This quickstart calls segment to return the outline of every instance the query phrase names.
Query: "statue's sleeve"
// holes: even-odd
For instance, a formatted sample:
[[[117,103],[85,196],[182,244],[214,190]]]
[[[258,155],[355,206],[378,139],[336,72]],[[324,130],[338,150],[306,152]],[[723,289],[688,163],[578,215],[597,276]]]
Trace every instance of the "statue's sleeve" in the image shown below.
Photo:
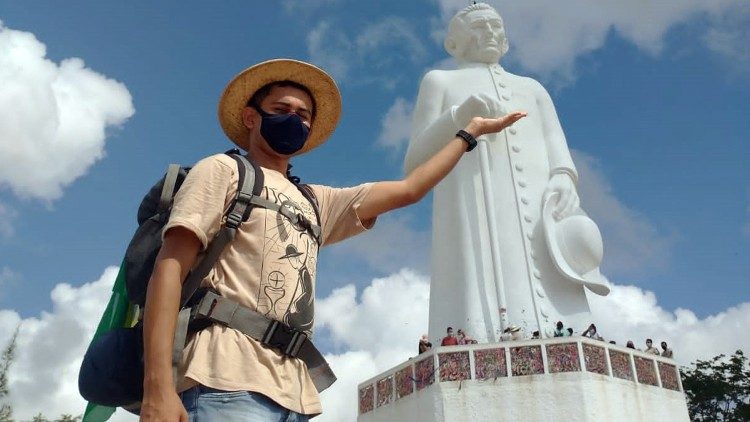
[[[578,175],[572,160],[569,149],[552,100],[545,88],[534,80],[537,104],[541,113],[544,137],[548,153],[550,172],[550,176],[559,173],[568,173],[576,184],[578,180]]]
[[[416,104],[415,104],[411,138],[404,162],[404,171],[408,174],[439,151],[454,137],[459,128],[454,121],[454,112],[455,106],[444,106],[444,93],[446,88],[445,84],[441,79],[439,73],[432,71],[427,73],[421,82]]]

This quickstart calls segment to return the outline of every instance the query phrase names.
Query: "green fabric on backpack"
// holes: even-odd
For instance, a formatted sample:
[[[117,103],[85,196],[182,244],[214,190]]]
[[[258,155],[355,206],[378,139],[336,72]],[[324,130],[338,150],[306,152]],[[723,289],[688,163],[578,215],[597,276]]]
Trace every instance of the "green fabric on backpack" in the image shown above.
[[[125,282],[126,270],[124,261],[120,267],[119,271],[112,289],[112,294],[108,304],[101,318],[91,343],[104,333],[115,328],[127,327],[131,327],[137,322],[137,316],[128,298]],[[83,417],[82,422],[103,422],[108,420],[117,408],[88,403]]]

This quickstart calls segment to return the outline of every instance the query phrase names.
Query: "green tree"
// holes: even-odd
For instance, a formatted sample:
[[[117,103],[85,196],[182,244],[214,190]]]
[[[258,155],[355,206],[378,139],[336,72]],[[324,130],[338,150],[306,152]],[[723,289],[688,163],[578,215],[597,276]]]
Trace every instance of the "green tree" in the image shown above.
[[[9,393],[8,378],[8,372],[11,365],[16,356],[16,348],[18,331],[18,327],[2,354],[0,358],[0,403],[4,402]],[[58,419],[51,421],[45,417],[41,412],[32,418],[32,422],[80,422],[83,416],[73,416],[69,414],[63,414]],[[8,403],[3,403],[0,407],[0,422],[14,422],[12,415],[12,406]]]
[[[737,350],[733,355],[728,358],[722,354],[705,361],[699,360],[693,363],[692,367],[682,369],[682,382],[688,402],[688,410],[693,421],[723,421],[730,422],[750,421],[750,366],[747,358],[741,350]]]
[[[16,341],[18,333],[18,329],[17,327],[8,345],[3,352],[2,357],[0,357],[0,402],[4,402],[9,393],[8,378],[8,371],[12,362],[15,357]],[[0,422],[12,422],[12,406],[8,403],[3,403],[0,406]]]

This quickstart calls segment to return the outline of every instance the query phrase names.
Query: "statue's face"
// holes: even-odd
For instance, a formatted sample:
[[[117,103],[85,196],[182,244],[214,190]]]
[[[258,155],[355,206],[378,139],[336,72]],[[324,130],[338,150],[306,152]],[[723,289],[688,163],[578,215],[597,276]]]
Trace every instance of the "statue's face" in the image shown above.
[[[503,54],[503,45],[505,41],[505,32],[502,21],[499,15],[492,10],[479,10],[468,13],[464,19],[465,25],[465,34],[468,38],[465,43],[464,58],[468,62],[493,63],[497,63]]]

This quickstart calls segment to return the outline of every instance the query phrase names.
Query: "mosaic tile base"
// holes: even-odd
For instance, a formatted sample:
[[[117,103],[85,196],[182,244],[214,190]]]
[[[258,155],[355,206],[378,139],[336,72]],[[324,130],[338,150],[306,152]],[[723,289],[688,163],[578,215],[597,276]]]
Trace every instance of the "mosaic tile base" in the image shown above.
[[[658,386],[657,376],[654,367],[654,362],[653,360],[635,356],[634,361],[636,369],[637,377],[639,383],[649,385]]]
[[[610,359],[612,370],[612,375],[615,377],[628,380],[634,380],[632,369],[630,363],[630,355],[622,352],[615,351],[610,349],[609,351]]]
[[[566,343],[564,344],[550,344],[545,347],[547,356],[549,371],[550,373],[571,372],[581,371],[580,360],[578,350],[577,343]]]
[[[464,351],[462,352],[458,352],[440,353],[438,356],[440,377],[440,381],[453,381],[470,379],[470,372],[469,351]]]
[[[507,365],[506,361],[505,348],[499,348],[495,349],[474,350],[475,372],[475,379],[490,379],[507,376]]]
[[[541,346],[524,346],[520,347],[513,347],[510,349],[511,361],[511,370],[513,376],[531,375],[544,373],[544,369]]]
[[[379,407],[389,403],[392,401],[393,393],[393,377],[389,376],[377,382],[377,407]]]
[[[417,390],[421,390],[434,383],[435,379],[435,374],[434,361],[433,356],[430,356],[418,362],[415,365],[415,382]]]
[[[586,369],[587,371],[604,375],[608,375],[608,370],[606,361],[605,348],[587,344],[583,344],[583,351]]]
[[[395,375],[396,391],[396,399],[404,397],[410,394],[414,391],[414,379],[412,366],[408,366],[398,371]]]
[[[662,362],[658,362],[659,373],[662,387],[665,388],[677,391],[680,391],[677,368],[673,365],[664,363]]]
[[[359,390],[359,413],[362,414],[372,411],[374,408],[374,389],[373,385],[369,385],[364,387]]]

